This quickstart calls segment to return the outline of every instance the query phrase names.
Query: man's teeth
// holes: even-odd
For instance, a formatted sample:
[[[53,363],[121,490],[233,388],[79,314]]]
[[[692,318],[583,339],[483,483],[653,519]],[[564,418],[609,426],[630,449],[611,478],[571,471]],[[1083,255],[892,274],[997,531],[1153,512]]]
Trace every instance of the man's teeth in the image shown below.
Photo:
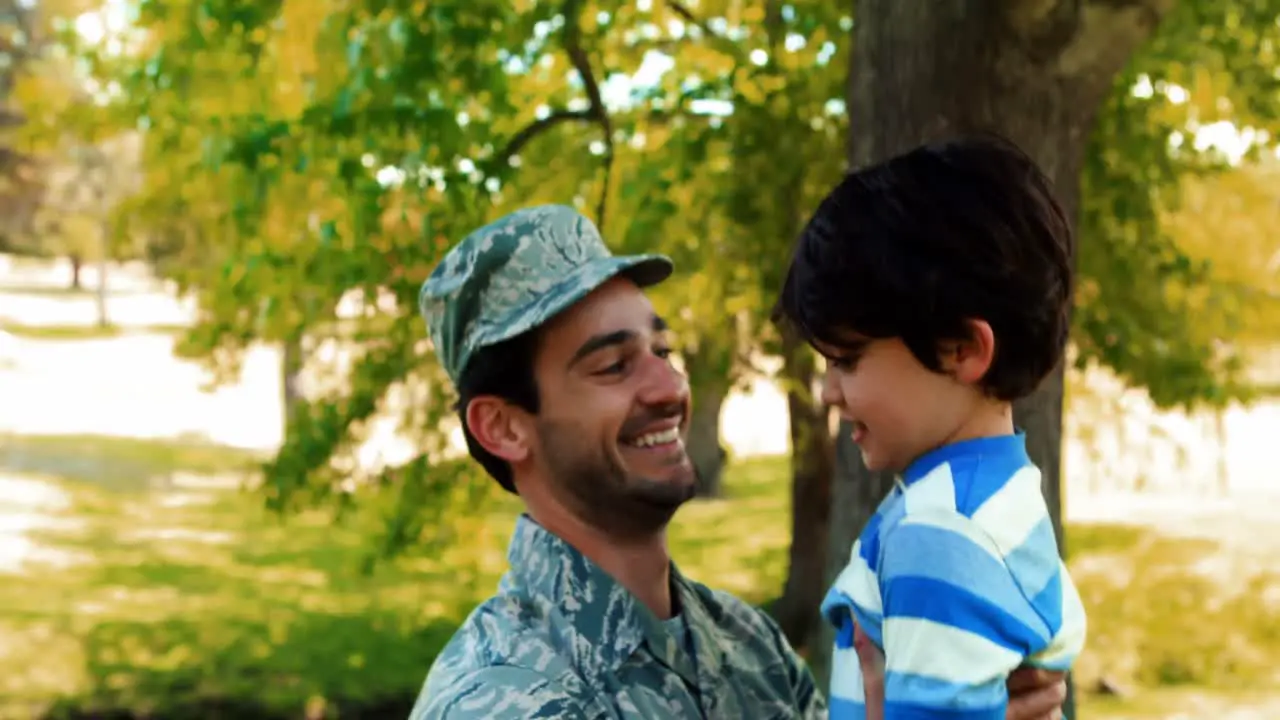
[[[674,427],[667,430],[648,434],[639,437],[631,441],[630,444],[640,447],[649,447],[674,442],[679,438],[679,432],[678,428]]]

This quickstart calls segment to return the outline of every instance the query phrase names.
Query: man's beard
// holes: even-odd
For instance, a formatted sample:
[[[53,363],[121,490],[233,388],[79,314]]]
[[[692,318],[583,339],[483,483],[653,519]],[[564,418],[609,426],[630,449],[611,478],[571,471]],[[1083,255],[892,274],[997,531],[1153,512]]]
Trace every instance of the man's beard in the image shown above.
[[[622,537],[643,537],[664,529],[678,508],[695,496],[696,483],[677,480],[664,481],[628,474],[616,455],[607,448],[586,443],[581,428],[567,422],[540,420],[538,424],[541,448],[547,464],[553,491],[581,519],[604,533]]]

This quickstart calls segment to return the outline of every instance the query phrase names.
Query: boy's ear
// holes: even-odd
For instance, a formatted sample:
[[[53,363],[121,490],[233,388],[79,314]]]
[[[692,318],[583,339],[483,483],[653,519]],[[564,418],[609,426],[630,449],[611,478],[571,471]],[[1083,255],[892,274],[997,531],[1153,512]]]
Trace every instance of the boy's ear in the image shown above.
[[[997,350],[994,333],[989,323],[980,319],[965,320],[969,336],[963,340],[945,341],[940,348],[942,367],[960,382],[971,385],[979,384],[994,362]]]

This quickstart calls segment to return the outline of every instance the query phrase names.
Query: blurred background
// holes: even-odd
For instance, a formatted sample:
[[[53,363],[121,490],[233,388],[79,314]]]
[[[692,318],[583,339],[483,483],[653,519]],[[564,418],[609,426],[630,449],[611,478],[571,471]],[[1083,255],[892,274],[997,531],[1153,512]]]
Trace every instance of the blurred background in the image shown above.
[[[928,3],[923,0],[0,0],[0,718],[404,718],[437,652],[469,610],[494,590],[518,506],[468,461],[415,305],[417,288],[449,246],[488,218],[537,202],[573,203],[597,221],[617,251],[664,251],[680,272],[653,297],[674,325],[696,399],[690,441],[702,489],[673,525],[673,554],[688,575],[770,609],[821,675],[825,669],[815,608],[886,479],[867,475],[812,393],[821,364],[770,312],[797,229],[842,173],[955,127],[990,126],[1017,140],[1048,170],[1078,224],[1079,289],[1065,369],[1017,409],[1063,523],[1066,552],[1092,619],[1089,646],[1073,677],[1078,718],[1280,718],[1280,525],[1273,516],[1280,485],[1271,447],[1280,439],[1280,220],[1280,0],[1109,0]]]

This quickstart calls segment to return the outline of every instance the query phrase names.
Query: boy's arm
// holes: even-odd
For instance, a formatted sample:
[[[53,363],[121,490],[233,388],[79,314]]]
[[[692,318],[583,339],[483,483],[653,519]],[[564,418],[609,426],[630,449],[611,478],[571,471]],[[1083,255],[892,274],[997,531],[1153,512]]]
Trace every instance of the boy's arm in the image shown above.
[[[1066,698],[1066,674],[1061,671],[1051,671],[1024,666],[1014,671],[1006,682],[1010,697],[1004,720],[1042,720],[1063,719],[1062,708]],[[866,720],[883,720],[884,668],[883,652],[859,632],[855,643],[865,687],[866,709],[865,714]]]
[[[909,515],[885,536],[879,574],[884,607],[883,640],[886,658],[884,720],[925,720],[939,718],[963,718],[967,720],[1004,720],[1008,699],[1006,683],[1009,674],[1023,662],[1027,654],[1049,642],[1051,630],[1015,581],[995,541],[971,520],[955,512],[932,510]]]
[[[830,669],[829,696],[830,715],[833,720],[870,720],[874,702],[877,711],[882,698],[867,697],[864,692],[866,685],[855,647],[855,629],[879,625],[881,600],[878,582],[864,555],[864,545],[861,538],[853,545],[849,563],[838,576],[822,602],[821,615],[835,630]],[[860,636],[864,630],[856,630]]]

